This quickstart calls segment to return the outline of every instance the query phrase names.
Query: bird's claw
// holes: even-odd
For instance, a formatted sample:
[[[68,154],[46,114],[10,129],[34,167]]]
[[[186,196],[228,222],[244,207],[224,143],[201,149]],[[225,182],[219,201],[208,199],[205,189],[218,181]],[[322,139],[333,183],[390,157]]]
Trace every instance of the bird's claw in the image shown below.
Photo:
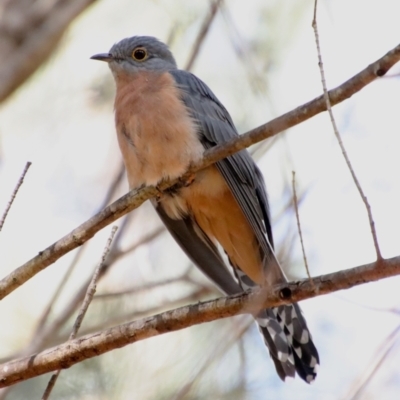
[[[161,189],[159,184],[158,183],[155,187],[155,188],[157,192],[157,193],[155,197],[155,198],[158,204],[159,201],[160,202],[161,199],[163,195],[163,190]]]
[[[180,183],[182,187],[189,187],[195,180],[195,173],[191,174],[187,177],[183,178],[179,178]]]

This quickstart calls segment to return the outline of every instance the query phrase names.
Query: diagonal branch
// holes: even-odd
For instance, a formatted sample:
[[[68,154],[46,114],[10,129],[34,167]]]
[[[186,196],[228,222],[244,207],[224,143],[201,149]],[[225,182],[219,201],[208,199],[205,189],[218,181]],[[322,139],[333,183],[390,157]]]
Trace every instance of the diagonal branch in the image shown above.
[[[61,368],[68,368],[81,361],[147,338],[174,331],[198,324],[245,313],[254,313],[261,308],[267,308],[298,301],[365,283],[400,274],[400,256],[393,258],[313,278],[313,284],[307,279],[274,286],[268,291],[259,290],[226,297],[186,306],[132,322],[117,326],[94,334],[90,334],[25,358],[18,359],[5,364],[0,365],[0,388]]]
[[[60,41],[69,24],[82,12],[97,0],[67,0],[35,1],[28,2],[21,0],[13,0],[11,1],[0,1],[0,30],[1,34],[0,49],[0,57],[2,61],[0,67],[0,102],[2,102],[30,77],[49,57]]]
[[[31,162],[27,162],[14,190],[3,214],[1,218],[0,219],[0,232],[2,229],[4,224],[11,207],[23,182],[26,174],[32,163]]]
[[[222,0],[214,0],[210,5],[209,13],[205,20],[204,20],[197,37],[193,45],[191,53],[188,61],[184,69],[188,71],[191,71],[205,39],[209,31],[211,25],[222,2]]]
[[[42,270],[73,249],[81,245],[92,237],[100,230],[139,206],[145,201],[159,193],[155,187],[145,187],[130,192],[75,229],[67,235],[47,248],[32,259],[11,273],[0,281],[0,300],[6,296]],[[219,160],[262,140],[277,134],[306,120],[326,110],[326,103],[323,95],[315,99],[267,123],[225,143],[214,147],[205,152],[202,161],[189,169],[187,175],[208,166]],[[378,77],[384,76],[390,68],[400,60],[400,44],[340,86],[328,92],[331,105],[335,105],[349,98]],[[177,183],[180,179],[170,182],[164,182],[159,185],[159,189],[163,190]]]

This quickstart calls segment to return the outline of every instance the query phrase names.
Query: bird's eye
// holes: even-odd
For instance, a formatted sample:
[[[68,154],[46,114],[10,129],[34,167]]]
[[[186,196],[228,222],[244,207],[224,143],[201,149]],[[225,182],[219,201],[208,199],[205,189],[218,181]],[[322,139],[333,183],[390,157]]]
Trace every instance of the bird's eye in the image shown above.
[[[148,56],[147,50],[143,47],[137,47],[132,53],[132,58],[137,61],[144,61]]]

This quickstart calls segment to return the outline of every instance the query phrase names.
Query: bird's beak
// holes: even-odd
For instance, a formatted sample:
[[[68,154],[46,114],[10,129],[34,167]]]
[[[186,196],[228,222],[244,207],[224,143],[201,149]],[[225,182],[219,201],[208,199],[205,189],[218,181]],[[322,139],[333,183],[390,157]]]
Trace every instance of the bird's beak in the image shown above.
[[[109,53],[101,53],[99,54],[93,55],[93,56],[89,58],[92,59],[102,61],[109,62],[113,60],[113,56]]]

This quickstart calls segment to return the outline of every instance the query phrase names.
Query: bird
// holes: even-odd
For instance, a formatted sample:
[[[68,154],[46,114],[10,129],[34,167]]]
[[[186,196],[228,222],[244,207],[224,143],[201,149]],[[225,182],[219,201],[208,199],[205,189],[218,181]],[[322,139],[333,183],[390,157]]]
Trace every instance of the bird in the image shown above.
[[[130,189],[151,185],[156,186],[165,179],[173,180],[182,176],[190,166],[200,161],[205,151],[239,135],[227,110],[207,85],[192,73],[179,69],[172,53],[167,45],[152,36],[133,36],[122,40],[113,45],[109,52],[93,55],[91,59],[107,62],[115,80],[116,88],[114,107],[117,138],[124,162]],[[270,286],[287,280],[274,252],[274,246],[269,205],[263,176],[247,150],[243,150],[193,174],[192,178],[174,188],[163,191],[150,201],[169,232],[192,262],[226,294],[231,295],[262,286],[266,291]],[[299,305],[295,303],[258,311],[254,316],[279,376],[282,380],[297,375],[307,383],[315,381],[319,364],[319,356]],[[231,268],[225,261],[217,245],[224,250]]]

